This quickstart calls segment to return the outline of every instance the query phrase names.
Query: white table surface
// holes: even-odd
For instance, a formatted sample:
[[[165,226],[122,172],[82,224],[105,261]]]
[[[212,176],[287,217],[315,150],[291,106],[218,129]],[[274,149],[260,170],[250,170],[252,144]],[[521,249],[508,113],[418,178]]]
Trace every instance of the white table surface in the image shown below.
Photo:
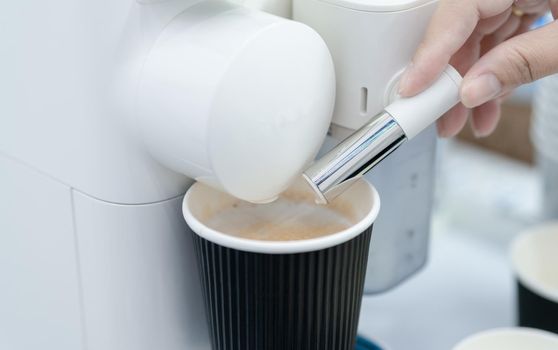
[[[361,313],[360,333],[380,342],[391,350],[446,350],[468,335],[485,329],[512,325],[514,321],[514,287],[513,280],[505,255],[500,251],[464,234],[452,233],[433,240],[430,261],[420,273],[402,285],[382,295],[365,297]]]

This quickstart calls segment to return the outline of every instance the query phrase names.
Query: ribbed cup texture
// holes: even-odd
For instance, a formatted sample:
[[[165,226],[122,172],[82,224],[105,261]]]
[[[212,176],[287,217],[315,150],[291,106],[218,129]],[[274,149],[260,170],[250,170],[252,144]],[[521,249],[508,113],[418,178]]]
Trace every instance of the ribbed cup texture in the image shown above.
[[[352,350],[355,341],[361,304],[372,226],[364,232],[350,241],[337,246],[313,252],[292,254],[263,254],[240,251],[220,246],[193,234],[204,297],[213,350]]]

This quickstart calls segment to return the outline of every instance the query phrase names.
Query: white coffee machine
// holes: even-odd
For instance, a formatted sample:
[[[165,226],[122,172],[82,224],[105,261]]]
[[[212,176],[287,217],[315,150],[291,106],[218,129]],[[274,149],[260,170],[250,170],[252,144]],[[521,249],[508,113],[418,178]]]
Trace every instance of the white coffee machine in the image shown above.
[[[411,58],[436,4],[431,0],[300,0],[254,1],[234,5],[211,0],[144,0],[57,2],[22,0],[0,4],[0,276],[0,349],[39,349],[75,350],[210,349],[199,283],[189,235],[180,212],[181,199],[192,180],[183,175],[196,167],[180,158],[183,148],[174,148],[194,126],[185,122],[194,102],[203,115],[213,102],[204,94],[222,81],[216,68],[214,76],[193,77],[197,69],[186,70],[175,60],[166,61],[168,52],[180,52],[189,58],[186,46],[204,45],[218,34],[196,43],[196,33],[206,35],[208,28],[227,32],[222,15],[238,24],[227,33],[240,41],[216,42],[205,53],[207,66],[226,67],[219,55],[232,55],[245,49],[239,36],[259,31],[269,36],[268,43],[287,37],[281,28],[301,33],[294,42],[317,44],[316,49],[301,45],[299,54],[270,59],[283,74],[276,79],[292,82],[288,67],[299,66],[297,87],[282,86],[297,93],[279,95],[264,88],[250,90],[253,95],[237,95],[240,106],[255,100],[274,104],[287,120],[304,109],[323,129],[300,131],[314,136],[297,163],[302,164],[317,152],[328,127],[334,104],[333,119],[323,150],[332,147],[395,98],[397,76]],[[367,292],[383,292],[417,271],[426,259],[434,174],[435,131],[431,128],[403,146],[366,176],[379,188],[383,206],[374,234],[366,285]],[[144,84],[155,47],[172,50],[159,52],[162,62],[176,62],[149,72],[158,84]],[[212,169],[199,166],[196,178],[221,186],[222,178],[210,176]],[[321,48],[323,41],[334,60],[335,79]],[[187,146],[203,141],[204,135],[190,132]],[[258,76],[238,75],[239,84],[258,80]],[[308,25],[297,24],[297,29],[284,17],[291,17]],[[336,97],[331,93],[336,80]]]

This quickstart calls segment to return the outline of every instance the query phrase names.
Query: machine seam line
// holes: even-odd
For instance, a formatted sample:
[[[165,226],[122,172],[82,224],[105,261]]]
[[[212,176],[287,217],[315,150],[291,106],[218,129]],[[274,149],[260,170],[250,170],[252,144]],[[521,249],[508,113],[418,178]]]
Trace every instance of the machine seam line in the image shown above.
[[[87,197],[100,201],[104,203],[115,205],[130,206],[140,206],[157,204],[177,199],[185,195],[181,193],[170,197],[155,201],[138,203],[130,203],[110,201],[99,198],[92,195],[84,192],[42,170],[41,170],[30,164],[14,157],[0,150],[0,156],[3,156],[14,162],[30,169],[52,180],[69,188],[73,191],[77,192]],[[72,196],[72,202],[73,200],[73,194]]]
[[[80,320],[82,332],[82,346],[84,350],[88,350],[88,342],[85,312],[84,292],[83,285],[80,256],[79,251],[79,243],[77,231],[77,224],[75,207],[74,194],[74,189],[70,187],[70,197],[72,220],[73,231],[74,241],[74,250],[76,262],[76,270],[78,281],[78,288],[80,308],[81,309],[80,316]]]

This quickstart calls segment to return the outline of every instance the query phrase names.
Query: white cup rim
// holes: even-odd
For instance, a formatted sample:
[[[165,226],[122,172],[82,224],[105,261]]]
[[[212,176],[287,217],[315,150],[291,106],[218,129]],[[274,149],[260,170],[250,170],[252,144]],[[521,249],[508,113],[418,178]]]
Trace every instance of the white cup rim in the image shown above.
[[[528,272],[522,264],[520,260],[521,250],[528,242],[534,239],[551,236],[558,236],[558,221],[551,221],[526,230],[521,233],[513,240],[509,250],[509,254],[515,276],[523,285],[537,294],[553,302],[558,303],[558,289],[552,289],[542,284]],[[556,269],[558,272],[558,267]]]
[[[546,340],[550,342],[554,342],[558,347],[558,335],[550,332],[538,329],[523,327],[503,327],[483,331],[473,334],[460,341],[458,344],[453,347],[453,350],[469,350],[473,349],[470,345],[483,339],[489,339],[499,337],[510,336],[510,335],[514,336],[531,337],[541,340]],[[503,349],[490,349],[493,350],[505,350]]]
[[[274,241],[254,240],[232,236],[215,230],[202,223],[191,211],[187,205],[193,191],[200,183],[195,183],[187,192],[184,198],[182,209],[184,217],[192,230],[200,236],[212,242],[222,246],[238,250],[250,252],[270,254],[288,254],[309,252],[333,247],[348,241],[362,233],[373,224],[376,219],[380,209],[380,198],[378,193],[374,186],[363,178],[352,186],[366,186],[372,198],[372,203],[371,207],[365,215],[356,223],[347,229],[331,234],[310,239],[287,241]]]

